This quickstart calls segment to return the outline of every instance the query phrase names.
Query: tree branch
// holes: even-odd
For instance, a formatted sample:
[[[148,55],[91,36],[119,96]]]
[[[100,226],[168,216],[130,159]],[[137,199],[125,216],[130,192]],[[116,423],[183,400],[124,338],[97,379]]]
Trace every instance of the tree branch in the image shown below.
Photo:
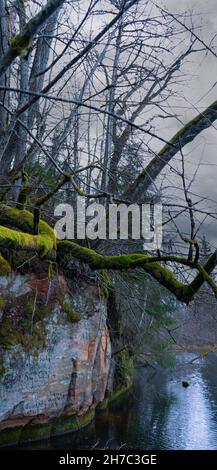
[[[48,0],[47,4],[27,23],[21,32],[12,39],[10,47],[7,51],[2,57],[0,61],[0,77],[4,74],[14,61],[16,57],[21,56],[26,52],[30,46],[33,38],[40,28],[46,21],[66,0]]]
[[[210,127],[217,118],[217,101],[215,101],[203,112],[199,114],[185,125],[184,127],[173,136],[169,143],[165,145],[162,149],[150,162],[139,175],[131,186],[127,190],[123,196],[126,197],[132,201],[138,201],[145,193],[159,174],[175,155],[180,151],[180,147],[182,148],[186,145],[194,140],[196,136],[200,134],[204,130]]]
[[[110,30],[112,26],[114,26],[121,16],[127,11],[134,5],[140,1],[138,0],[132,0],[125,4],[119,12],[100,32],[100,33],[96,35],[94,39],[90,41],[84,49],[67,64],[62,68],[59,72],[48,84],[42,91],[43,94],[47,93],[65,74],[69,70],[96,45],[105,34]],[[28,103],[19,110],[19,114],[23,113],[34,103],[39,99],[39,95],[34,97]]]

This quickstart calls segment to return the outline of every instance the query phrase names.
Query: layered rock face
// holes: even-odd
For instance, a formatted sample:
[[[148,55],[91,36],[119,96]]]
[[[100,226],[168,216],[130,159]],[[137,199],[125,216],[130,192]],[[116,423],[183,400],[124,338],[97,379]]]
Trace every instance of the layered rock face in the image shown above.
[[[15,443],[54,435],[76,429],[87,423],[93,416],[96,405],[104,399],[108,381],[111,356],[111,348],[109,335],[106,323],[107,316],[106,301],[99,287],[88,282],[83,279],[67,281],[63,274],[56,275],[50,279],[42,275],[30,274],[22,275],[14,274],[9,277],[0,278],[1,305],[0,332],[0,444]]]

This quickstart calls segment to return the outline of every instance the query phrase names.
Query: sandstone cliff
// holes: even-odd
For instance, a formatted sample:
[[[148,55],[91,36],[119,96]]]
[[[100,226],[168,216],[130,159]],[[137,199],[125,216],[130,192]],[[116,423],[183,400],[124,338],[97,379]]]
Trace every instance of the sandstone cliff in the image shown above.
[[[107,317],[106,300],[99,286],[77,276],[69,280],[61,273],[49,277],[45,271],[36,265],[34,271],[26,274],[14,273],[7,277],[0,277],[0,291],[1,295],[0,310],[0,444],[16,443],[55,435],[77,429],[88,423],[93,418],[95,408],[104,398],[107,387],[111,358],[111,348],[109,335],[106,323]]]

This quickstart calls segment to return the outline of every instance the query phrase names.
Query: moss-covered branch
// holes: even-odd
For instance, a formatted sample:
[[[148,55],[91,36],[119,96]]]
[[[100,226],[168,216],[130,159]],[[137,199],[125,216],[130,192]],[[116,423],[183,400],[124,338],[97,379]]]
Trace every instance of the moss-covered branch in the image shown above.
[[[6,227],[0,226],[0,247],[3,248],[19,250],[23,249],[27,249],[34,250],[45,255],[52,251],[55,247],[54,238],[51,238],[50,233],[45,233],[37,235],[33,235],[15,230],[10,229]]]
[[[201,266],[197,263],[186,258],[173,255],[161,256],[163,255],[151,256],[140,253],[111,256],[100,254],[93,250],[79,245],[75,242],[66,240],[62,241],[56,241],[54,230],[44,221],[40,219],[39,226],[39,235],[33,235],[34,221],[34,217],[30,212],[1,205],[0,210],[0,243],[0,248],[4,255],[4,250],[34,250],[40,255],[45,256],[55,251],[57,258],[57,262],[61,265],[68,263],[73,257],[89,265],[92,269],[99,270],[107,269],[110,270],[126,270],[130,269],[141,268],[174,294],[178,300],[188,303],[204,282],[209,284],[217,299],[217,287],[210,275],[216,264],[216,254],[211,256],[204,266]],[[190,284],[186,284],[179,281],[171,270],[161,264],[167,262],[180,264],[189,267],[193,270],[197,270],[198,274]],[[2,258],[2,270],[8,271],[7,261]]]
[[[0,209],[0,245],[1,249],[30,250],[34,250],[40,254],[47,255],[54,250],[56,250],[56,239],[54,231],[45,221],[41,220],[39,223],[39,232],[37,236],[33,234],[34,219],[32,214],[25,210],[19,210],[15,208],[11,208],[1,204]]]
[[[7,260],[0,254],[0,276],[5,276],[11,273],[11,268]]]
[[[215,268],[217,264],[217,249],[208,259],[203,266],[203,267],[206,272],[206,273],[211,274]],[[199,271],[198,275],[195,278],[190,284],[192,291],[197,291],[200,289],[204,282],[204,275],[203,273]]]
[[[5,73],[17,56],[22,56],[26,52],[31,45],[33,38],[40,28],[46,21],[66,0],[48,0],[46,5],[26,24],[22,31],[13,38],[9,47],[6,53],[1,57],[0,64],[0,77]]]
[[[217,101],[215,101],[201,113],[191,120],[172,137],[169,143],[165,145],[162,149],[150,162],[139,175],[131,186],[127,190],[124,195],[127,199],[134,201],[138,201],[145,193],[156,178],[164,168],[177,153],[183,147],[194,140],[196,136],[200,134],[204,130],[210,127],[217,118]]]
[[[150,256],[143,254],[130,254],[114,256],[101,255],[93,250],[87,248],[70,241],[57,241],[57,259],[61,264],[61,261],[69,261],[72,256],[86,263],[93,269],[129,270],[128,269],[142,268],[160,283],[174,294],[178,300],[188,303],[194,296],[194,295],[198,290],[197,286],[192,287],[193,283],[189,284],[185,284],[179,281],[171,270],[160,264],[160,263],[164,262],[178,263],[199,271],[200,275],[203,279],[203,282],[208,282],[214,293],[217,299],[217,287],[207,271],[206,272],[206,267],[203,267],[183,257],[173,256]]]
[[[41,207],[55,195],[66,183],[71,181],[71,175],[67,173],[64,173],[62,178],[60,182],[56,185],[54,189],[50,191],[43,196],[36,200],[35,204],[34,213],[34,226],[33,224],[34,235],[38,235],[40,216],[40,211]]]

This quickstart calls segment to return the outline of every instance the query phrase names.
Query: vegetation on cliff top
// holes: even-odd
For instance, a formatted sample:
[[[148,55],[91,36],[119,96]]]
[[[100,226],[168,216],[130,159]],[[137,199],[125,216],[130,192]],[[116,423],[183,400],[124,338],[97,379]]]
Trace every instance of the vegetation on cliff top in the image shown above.
[[[172,292],[178,299],[187,303],[192,299],[195,293],[201,284],[201,281],[209,283],[217,298],[217,288],[215,284],[207,271],[207,260],[204,268],[197,263],[186,258],[172,255],[160,255],[154,256],[138,253],[111,256],[99,254],[95,251],[80,245],[72,241],[56,241],[54,230],[43,220],[39,220],[38,231],[38,236],[31,233],[34,228],[34,216],[29,212],[25,210],[20,210],[2,205],[0,207],[0,222],[4,220],[4,226],[0,225],[0,248],[3,254],[10,250],[30,250],[37,253],[40,256],[48,258],[56,252],[57,257],[57,261],[61,264],[65,256],[67,261],[74,257],[87,264],[93,269],[100,270],[125,270],[138,268],[142,268],[153,277],[161,284]],[[198,277],[190,284],[184,284],[176,278],[173,272],[161,263],[174,262],[198,270]],[[4,274],[8,274],[11,268],[5,258],[1,257],[1,269]],[[21,226],[24,231],[21,231]]]

